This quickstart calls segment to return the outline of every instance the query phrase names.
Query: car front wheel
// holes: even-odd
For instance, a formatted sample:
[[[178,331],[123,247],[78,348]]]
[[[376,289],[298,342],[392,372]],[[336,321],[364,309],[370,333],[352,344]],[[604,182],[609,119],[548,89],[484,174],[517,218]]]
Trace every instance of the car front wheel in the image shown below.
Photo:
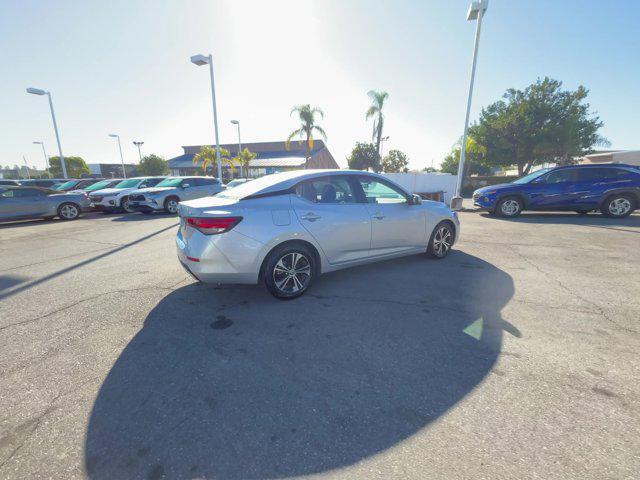
[[[127,196],[122,199],[120,205],[123,212],[128,213],[133,213],[134,211],[129,206],[129,197]]]
[[[164,208],[166,213],[173,214],[175,215],[178,211],[178,209],[179,199],[175,197],[170,197],[165,200],[164,204]]]
[[[77,219],[80,215],[80,209],[77,204],[71,203],[64,203],[59,206],[57,212],[59,217],[63,220],[73,220]]]
[[[293,245],[279,248],[272,252],[267,262],[264,272],[264,279],[266,287],[273,296],[279,299],[286,300],[295,298],[304,294],[311,284],[316,272],[316,264],[314,255],[309,249],[302,245]]]
[[[439,259],[445,258],[449,254],[455,238],[454,228],[451,223],[447,221],[443,221],[436,226],[433,231],[428,246],[427,252],[432,258]]]
[[[629,216],[635,208],[635,199],[629,195],[625,194],[611,196],[607,199],[601,209],[601,212],[608,217],[619,218],[623,218]]]
[[[498,202],[496,209],[497,214],[503,217],[510,218],[517,217],[522,211],[523,207],[523,203],[521,199],[517,197],[505,197]]]

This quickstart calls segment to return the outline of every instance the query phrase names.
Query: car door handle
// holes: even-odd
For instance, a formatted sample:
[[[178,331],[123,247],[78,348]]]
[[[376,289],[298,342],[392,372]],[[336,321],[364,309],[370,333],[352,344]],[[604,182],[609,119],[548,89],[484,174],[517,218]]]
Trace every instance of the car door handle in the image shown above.
[[[321,218],[322,217],[312,212],[309,212],[304,215],[301,216],[302,219],[305,220],[313,222]]]
[[[383,213],[377,212],[373,215],[373,218],[380,220],[381,220],[386,217],[382,214]]]

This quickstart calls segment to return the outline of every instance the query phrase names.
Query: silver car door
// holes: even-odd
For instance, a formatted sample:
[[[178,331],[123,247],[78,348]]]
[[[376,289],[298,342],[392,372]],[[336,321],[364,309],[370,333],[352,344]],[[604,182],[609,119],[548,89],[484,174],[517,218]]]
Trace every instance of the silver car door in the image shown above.
[[[349,180],[347,175],[334,175],[307,180],[300,183],[291,196],[292,205],[297,217],[302,225],[314,238],[320,246],[330,264],[338,264],[358,260],[368,257],[371,239],[371,222],[365,205],[359,202],[354,192],[353,185]]]
[[[392,184],[374,176],[363,175],[358,177],[358,181],[363,190],[366,201],[366,205],[372,224],[371,256],[381,255],[423,248],[427,246],[426,230],[427,222],[426,210],[419,205],[410,205],[405,193]]]

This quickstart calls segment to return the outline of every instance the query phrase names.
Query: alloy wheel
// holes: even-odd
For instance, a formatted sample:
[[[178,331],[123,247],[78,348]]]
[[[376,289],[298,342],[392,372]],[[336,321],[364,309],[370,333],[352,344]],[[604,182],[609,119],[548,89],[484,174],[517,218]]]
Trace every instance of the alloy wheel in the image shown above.
[[[437,257],[444,257],[447,253],[451,247],[453,242],[453,236],[451,230],[446,226],[441,226],[436,232],[434,236],[433,243],[433,251]]]
[[[130,199],[126,198],[122,200],[121,204],[122,208],[125,212],[131,213],[134,211],[129,208],[129,200]]]
[[[273,268],[273,278],[276,288],[282,292],[288,294],[294,294],[306,289],[310,283],[312,275],[311,262],[304,254],[297,252],[291,252],[282,256]]]
[[[65,219],[73,219],[77,217],[79,213],[77,207],[71,204],[66,204],[61,207],[60,211],[60,215]]]
[[[609,203],[608,209],[610,214],[614,216],[623,216],[627,214],[631,209],[631,203],[628,199],[624,197],[620,197],[613,200]]]
[[[177,213],[178,209],[178,203],[175,199],[170,199],[169,201],[168,199],[166,206],[169,213],[173,214]]]
[[[501,212],[506,216],[511,216],[516,214],[520,210],[520,205],[518,201],[513,199],[508,199],[503,202],[501,206]]]

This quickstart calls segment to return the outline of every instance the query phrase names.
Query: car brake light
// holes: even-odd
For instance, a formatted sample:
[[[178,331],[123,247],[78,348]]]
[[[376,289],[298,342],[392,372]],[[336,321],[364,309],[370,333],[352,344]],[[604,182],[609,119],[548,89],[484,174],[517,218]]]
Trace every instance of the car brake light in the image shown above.
[[[230,230],[242,220],[242,217],[209,217],[203,218],[191,217],[187,217],[186,221],[188,225],[198,230],[205,235],[210,235],[223,233]]]

